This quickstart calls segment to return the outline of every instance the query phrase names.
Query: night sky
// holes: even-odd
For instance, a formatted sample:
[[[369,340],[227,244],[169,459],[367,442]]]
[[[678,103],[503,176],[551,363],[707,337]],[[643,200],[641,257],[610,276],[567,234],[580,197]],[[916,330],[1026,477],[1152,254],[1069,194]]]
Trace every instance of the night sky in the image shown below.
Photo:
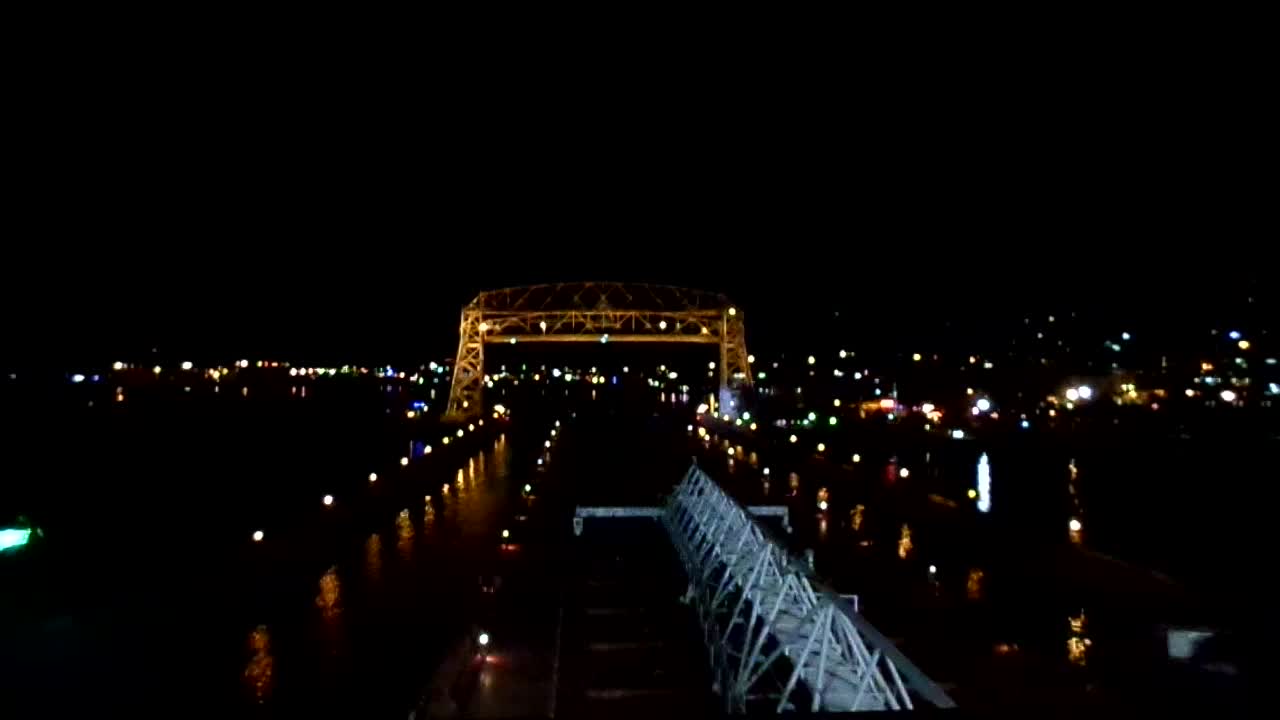
[[[122,79],[84,68],[60,84],[31,82],[14,156],[10,244],[0,273],[7,362],[107,362],[152,348],[216,362],[259,353],[338,360],[415,362],[453,352],[458,309],[481,289],[551,281],[632,280],[693,286],[727,293],[746,310],[752,347],[784,348],[833,326],[856,342],[913,342],[951,321],[998,333],[1000,320],[1035,310],[1086,309],[1095,316],[1175,328],[1253,297],[1275,303],[1267,272],[1275,260],[1270,188],[1258,175],[1275,160],[1267,104],[1243,82],[1195,72],[1160,77],[1083,69],[1095,82],[1058,70],[1046,76],[970,81],[941,72],[924,85],[878,81],[853,93],[766,72],[757,82],[684,83],[670,88],[635,75],[536,83],[516,68],[492,85],[450,79],[415,90],[340,74],[322,78],[264,73],[243,84],[220,80],[212,67],[177,80],[151,72]]]

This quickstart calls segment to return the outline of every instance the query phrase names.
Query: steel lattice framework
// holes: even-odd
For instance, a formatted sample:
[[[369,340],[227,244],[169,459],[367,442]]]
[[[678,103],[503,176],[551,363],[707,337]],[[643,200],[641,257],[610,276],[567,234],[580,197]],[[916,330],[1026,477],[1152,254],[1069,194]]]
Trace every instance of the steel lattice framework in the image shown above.
[[[776,701],[775,710],[841,711],[913,709],[917,701],[939,708],[955,707],[951,699],[855,610],[849,601],[820,586],[807,570],[757,524],[747,512],[695,464],[670,498],[662,519],[679,554],[690,583],[689,598],[699,614],[717,686],[729,712],[746,713],[749,701]]]
[[[462,310],[457,351],[447,414],[449,418],[464,419],[481,412],[484,383],[484,348],[485,344],[532,342],[641,342],[717,344],[720,350],[719,374],[720,398],[736,387],[751,387],[752,380],[745,340],[744,314],[723,295],[677,287],[644,284],[595,282],[542,285],[494,290],[481,293]]]

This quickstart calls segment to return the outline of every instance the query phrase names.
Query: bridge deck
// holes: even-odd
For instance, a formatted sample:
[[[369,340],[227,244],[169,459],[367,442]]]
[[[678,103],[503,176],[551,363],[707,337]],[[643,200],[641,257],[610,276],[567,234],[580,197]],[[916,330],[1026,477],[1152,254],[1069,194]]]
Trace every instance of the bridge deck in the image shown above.
[[[575,572],[566,590],[559,669],[557,715],[572,717],[644,716],[701,717],[717,710],[697,619],[692,609],[680,601],[687,585],[678,561],[662,526],[648,518],[629,518],[591,525],[571,550]]]

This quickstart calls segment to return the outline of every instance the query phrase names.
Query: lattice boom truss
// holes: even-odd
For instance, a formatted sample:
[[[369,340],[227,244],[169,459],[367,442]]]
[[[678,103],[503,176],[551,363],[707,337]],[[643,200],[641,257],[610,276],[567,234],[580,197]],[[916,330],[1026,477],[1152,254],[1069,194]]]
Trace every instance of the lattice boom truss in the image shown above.
[[[502,289],[482,293],[462,310],[457,353],[447,414],[457,420],[481,413],[484,384],[484,345],[496,343],[545,342],[651,342],[717,344],[720,350],[720,398],[727,397],[731,388],[752,386],[752,378],[745,341],[744,315],[722,295],[668,286],[618,283],[575,283]]]
[[[855,611],[848,601],[814,584],[805,568],[773,540],[708,476],[694,465],[671,497],[662,520],[675,544],[690,581],[689,597],[700,616],[715,680],[730,712],[746,712],[748,701],[776,703],[776,710],[844,711],[913,709],[913,698],[938,707],[954,707],[952,700]]]

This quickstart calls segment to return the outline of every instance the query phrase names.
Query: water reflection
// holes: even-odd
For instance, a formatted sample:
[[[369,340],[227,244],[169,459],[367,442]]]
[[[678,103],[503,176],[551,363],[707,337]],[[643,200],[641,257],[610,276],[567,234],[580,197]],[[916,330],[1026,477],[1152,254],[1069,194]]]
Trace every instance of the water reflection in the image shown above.
[[[901,528],[900,533],[900,538],[898,542],[898,556],[902,559],[906,559],[911,552],[913,548],[911,537],[911,531],[908,524],[904,523]]]
[[[374,533],[366,540],[365,547],[365,567],[366,573],[370,581],[374,583],[380,582],[382,578],[382,545],[379,533]]]
[[[1067,653],[1068,661],[1076,665],[1083,666],[1087,665],[1087,652],[1093,642],[1085,635],[1086,629],[1086,618],[1083,608],[1076,617],[1068,616],[1068,623],[1070,631],[1070,635],[1067,641]]]
[[[985,574],[983,570],[979,568],[970,568],[966,583],[966,595],[969,600],[977,600],[981,599],[983,592],[983,586]]]
[[[865,506],[861,504],[857,504],[850,512],[850,522],[851,526],[854,531],[860,531],[863,521]]]
[[[337,574],[337,567],[332,565],[319,581],[319,593],[315,601],[316,605],[320,608],[322,617],[326,620],[333,620],[341,613],[340,598],[340,584]]]
[[[412,559],[412,555],[414,535],[413,525],[410,519],[410,514],[407,508],[399,512],[396,520],[397,548],[403,560],[408,561]]]
[[[270,636],[267,626],[259,625],[251,632],[248,640],[250,649],[253,654],[244,671],[244,677],[247,687],[257,703],[265,703],[270,696],[273,688],[274,666],[274,659],[270,651]]]

